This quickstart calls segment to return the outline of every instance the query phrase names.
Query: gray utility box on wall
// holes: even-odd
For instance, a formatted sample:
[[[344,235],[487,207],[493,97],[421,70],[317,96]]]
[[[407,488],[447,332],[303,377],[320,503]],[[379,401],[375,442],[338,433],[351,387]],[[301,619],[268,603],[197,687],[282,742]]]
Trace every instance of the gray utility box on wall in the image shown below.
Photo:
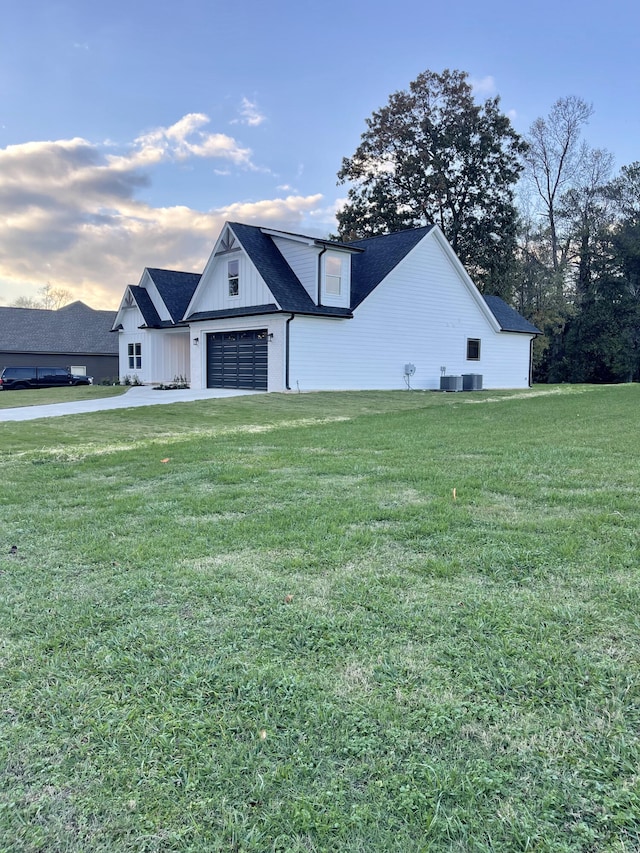
[[[481,374],[462,374],[463,386],[463,391],[477,391],[482,390],[482,382],[483,378]]]
[[[463,390],[463,381],[462,376],[441,376],[440,381],[440,391],[459,391]]]

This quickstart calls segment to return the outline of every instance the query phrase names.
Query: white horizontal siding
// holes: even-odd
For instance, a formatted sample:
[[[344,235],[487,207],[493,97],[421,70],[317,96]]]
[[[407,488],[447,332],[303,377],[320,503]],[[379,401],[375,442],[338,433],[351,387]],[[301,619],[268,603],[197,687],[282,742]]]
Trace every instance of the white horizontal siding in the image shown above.
[[[313,301],[317,305],[318,287],[318,258],[320,251],[318,247],[278,237],[272,237],[273,241]]]
[[[353,319],[339,321],[297,316],[291,324],[290,386],[304,390],[337,389],[389,389],[405,387],[404,364],[413,363],[417,369],[411,380],[412,388],[439,389],[441,366],[449,374],[482,373],[484,388],[527,387],[528,380],[530,336],[497,332],[481,307],[477,294],[471,293],[439,242],[428,235],[392,272],[355,311]],[[467,361],[467,338],[480,338],[481,356],[480,361]]]

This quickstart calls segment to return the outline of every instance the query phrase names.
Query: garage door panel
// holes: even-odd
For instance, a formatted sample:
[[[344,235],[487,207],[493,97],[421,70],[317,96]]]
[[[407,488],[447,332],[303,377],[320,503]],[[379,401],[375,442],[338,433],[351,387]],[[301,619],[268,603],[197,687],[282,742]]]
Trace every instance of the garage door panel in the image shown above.
[[[267,329],[207,334],[207,386],[217,388],[232,388],[258,390],[267,390],[268,382],[268,366]]]

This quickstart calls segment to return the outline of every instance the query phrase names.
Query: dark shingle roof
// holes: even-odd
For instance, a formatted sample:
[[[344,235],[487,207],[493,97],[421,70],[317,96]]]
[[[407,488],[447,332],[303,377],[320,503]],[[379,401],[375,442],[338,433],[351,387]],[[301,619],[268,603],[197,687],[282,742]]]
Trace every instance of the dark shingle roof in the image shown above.
[[[264,234],[260,228],[237,223],[228,223],[283,311],[305,311],[312,313],[317,309],[310,297],[270,237]]]
[[[279,307],[274,303],[255,306],[248,306],[233,308],[195,312],[189,316],[189,321],[193,321],[217,319],[228,317],[259,315],[277,313],[281,313]]]
[[[157,327],[161,325],[161,319],[146,289],[142,287],[132,285],[128,287],[135,300],[143,316],[145,326],[150,327]]]
[[[0,307],[0,352],[67,353],[113,355],[118,355],[118,336],[110,333],[116,316],[116,311],[94,310],[79,300],[56,310],[4,307]]]
[[[532,324],[499,297],[495,296],[483,296],[485,301],[501,327],[502,331],[518,332],[532,334],[542,334],[541,330]]]
[[[324,316],[351,317],[351,310],[316,305],[278,249],[270,236],[264,234],[260,228],[237,223],[228,223],[232,229],[278,303],[282,311]]]
[[[351,304],[352,310],[356,308],[434,226],[430,225],[419,228],[397,232],[351,242],[349,246],[365,250],[361,253],[352,257]]]
[[[248,316],[278,313],[285,313],[274,303],[256,306],[251,305],[247,306],[207,311],[196,312],[188,316],[188,322],[203,320],[221,319],[229,317]],[[301,311],[297,311],[294,313],[303,314],[311,313],[315,315],[321,314],[326,317],[347,318],[352,318],[351,310],[347,309],[334,307],[320,307],[311,312]]]
[[[166,306],[174,323],[178,323],[183,317],[185,312],[201,278],[201,274],[175,271],[155,268],[146,268]]]
[[[237,223],[228,223],[277,302],[258,306],[249,306],[194,313],[185,319],[190,321],[228,317],[287,312],[334,317],[351,317],[354,310],[435,226],[431,225],[355,241],[347,244],[317,239],[319,245],[342,247],[353,250],[351,272],[351,309],[316,305],[275,244],[271,236],[258,227]],[[181,322],[201,278],[200,274],[152,268],[146,268],[172,317],[172,322],[161,320],[146,290],[139,286],[129,286],[148,326],[158,328]],[[542,334],[539,330],[501,299],[494,296],[486,296],[485,301],[503,330],[533,334]]]

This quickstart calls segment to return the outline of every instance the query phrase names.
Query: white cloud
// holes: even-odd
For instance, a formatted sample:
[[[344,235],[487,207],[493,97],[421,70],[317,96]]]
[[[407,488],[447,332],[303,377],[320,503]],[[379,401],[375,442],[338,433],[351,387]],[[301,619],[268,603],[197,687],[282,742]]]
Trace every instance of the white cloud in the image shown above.
[[[137,283],[145,265],[201,271],[224,220],[230,219],[299,231],[319,214],[321,219],[327,214],[321,195],[288,194],[282,198],[240,201],[204,212],[181,206],[155,207],[137,198],[141,188],[149,184],[154,165],[184,161],[190,158],[210,158],[227,164],[223,170],[252,168],[251,152],[226,135],[204,132],[209,119],[200,114],[189,114],[170,127],[154,129],[135,139],[127,153],[114,153],[113,144],[108,148],[83,139],[31,142],[0,149],[0,303],[8,304],[21,295],[34,295],[45,282],[66,289],[95,308],[116,308],[126,283]]]
[[[190,113],[168,128],[157,128],[142,135],[134,141],[131,153],[127,155],[109,157],[112,166],[125,168],[151,166],[167,160],[183,160],[193,157],[216,158],[229,160],[236,165],[248,168],[255,168],[251,160],[251,150],[240,146],[234,138],[222,133],[208,133],[200,129],[210,122],[206,114]]]
[[[497,92],[495,80],[493,76],[488,75],[480,79],[470,78],[469,81],[475,95],[489,97],[494,96]]]
[[[266,121],[266,116],[260,112],[256,103],[244,97],[243,98],[239,110],[241,118],[232,120],[231,124],[244,124],[253,127],[261,125],[262,123]]]

